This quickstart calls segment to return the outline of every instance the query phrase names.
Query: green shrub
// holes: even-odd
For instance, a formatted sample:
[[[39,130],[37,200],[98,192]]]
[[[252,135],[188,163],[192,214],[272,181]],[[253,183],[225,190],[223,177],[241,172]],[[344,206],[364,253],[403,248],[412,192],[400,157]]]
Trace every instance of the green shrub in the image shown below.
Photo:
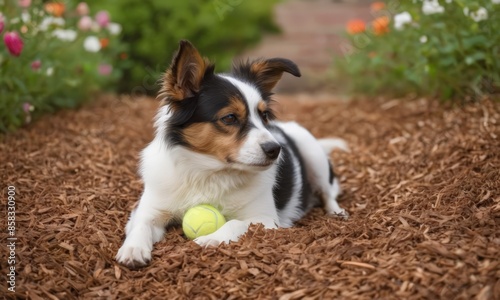
[[[457,98],[479,98],[498,89],[500,85],[500,0],[462,1],[458,0],[448,1],[426,0],[424,1],[388,1],[385,6],[379,3],[378,10],[373,12],[375,20],[366,30],[357,22],[348,23],[348,45],[343,45],[344,56],[335,58],[336,77],[347,85],[351,91],[365,93],[387,93],[399,95],[410,93],[438,97],[442,99]],[[384,20],[389,21],[387,30],[380,32]]]
[[[50,3],[42,4],[41,0],[25,1],[8,0],[0,5],[0,61],[0,132],[10,131],[30,121],[32,117],[61,108],[73,108],[90,98],[91,93],[101,88],[109,86],[122,75],[116,61],[122,47],[114,31],[109,27],[98,26],[94,21],[91,29],[83,30],[78,24],[80,16],[75,10],[76,4]],[[114,28],[120,30],[119,25],[113,24]],[[87,47],[83,46],[87,42]]]
[[[217,70],[227,70],[233,57],[249,46],[257,42],[265,31],[276,30],[272,22],[272,8],[278,0],[262,1],[240,0],[191,0],[173,1],[157,0],[147,1],[125,0],[91,0],[90,3],[110,11],[114,19],[123,25],[123,41],[129,45],[128,55],[133,63],[126,71],[120,86],[121,91],[134,94],[155,94],[157,90],[156,82],[161,73],[165,71],[181,39],[189,39],[203,55],[216,61]]]

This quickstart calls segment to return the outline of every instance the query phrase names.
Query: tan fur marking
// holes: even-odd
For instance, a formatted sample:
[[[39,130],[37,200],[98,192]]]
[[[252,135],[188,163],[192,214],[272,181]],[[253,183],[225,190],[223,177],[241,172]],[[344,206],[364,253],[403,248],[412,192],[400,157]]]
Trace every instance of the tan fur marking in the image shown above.
[[[224,108],[219,111],[218,116],[221,118],[229,114],[235,114],[238,118],[239,120],[243,120],[246,116],[246,108],[243,102],[244,101],[237,97],[233,97],[228,101],[230,101],[230,105]]]
[[[282,72],[275,72],[267,74],[265,77],[259,75],[260,79],[260,83],[265,90],[270,91],[272,90],[281,78],[282,76]],[[271,64],[266,61],[258,61],[251,64],[251,72],[255,73],[256,74],[261,74],[269,70],[273,67]]]
[[[258,106],[257,105],[259,112],[263,112],[267,110],[268,106],[267,105],[264,101],[259,101]]]
[[[200,85],[206,70],[210,63],[206,58],[203,58],[194,46],[188,42],[181,42],[179,49],[166,73],[164,74],[162,87],[159,93],[158,97],[166,102],[175,101],[180,101],[199,91]]]
[[[245,140],[238,140],[237,136],[240,126],[226,125],[221,120],[217,121],[217,126],[221,127],[225,132],[219,131],[213,123],[196,123],[183,130],[183,134],[186,142],[190,145],[191,149],[197,152],[214,156],[222,161],[235,161],[239,151]],[[220,110],[217,115],[219,119],[230,114],[235,114],[240,123],[244,123],[246,116],[246,108],[242,100],[237,97],[230,99],[230,105]]]
[[[197,123],[190,126],[183,131],[186,142],[191,146],[191,149],[197,152],[214,156],[220,160],[225,162],[227,161],[235,161],[238,152],[242,145],[243,141],[238,141],[236,138],[238,128],[233,126],[225,126],[230,131],[227,133],[223,133],[217,130],[212,123]]]

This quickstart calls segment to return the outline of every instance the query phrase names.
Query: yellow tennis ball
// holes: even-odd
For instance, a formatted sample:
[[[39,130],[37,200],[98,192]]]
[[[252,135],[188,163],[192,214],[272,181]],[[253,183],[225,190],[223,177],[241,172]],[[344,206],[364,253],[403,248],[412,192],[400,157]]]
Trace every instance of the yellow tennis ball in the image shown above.
[[[183,218],[182,227],[185,235],[190,239],[194,239],[198,237],[203,236],[210,234],[214,232],[224,225],[226,221],[224,217],[217,209],[210,205],[206,204],[202,204],[191,208],[186,212]]]

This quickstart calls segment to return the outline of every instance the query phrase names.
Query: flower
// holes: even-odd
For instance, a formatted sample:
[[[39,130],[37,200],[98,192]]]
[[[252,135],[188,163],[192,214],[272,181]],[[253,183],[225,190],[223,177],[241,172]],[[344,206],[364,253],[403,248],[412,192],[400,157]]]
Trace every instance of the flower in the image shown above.
[[[381,35],[385,33],[389,32],[389,26],[388,26],[390,21],[388,17],[386,16],[381,16],[383,17],[376,18],[372,23],[373,29],[375,34],[377,35]]]
[[[475,22],[479,22],[488,19],[488,12],[486,8],[482,7],[480,7],[477,11],[473,12],[469,12],[469,8],[467,7],[466,6],[463,10],[465,15],[471,17]]]
[[[13,31],[11,32],[6,32],[4,36],[4,42],[7,48],[11,55],[18,57],[21,53],[23,48],[23,42],[17,32]]]
[[[101,49],[101,45],[99,39],[95,36],[88,36],[84,41],[84,49],[89,52],[97,52]]]
[[[3,30],[5,26],[5,19],[2,13],[0,13],[0,33],[4,31]]]
[[[65,9],[65,5],[63,3],[57,2],[53,2],[49,3],[46,3],[44,7],[47,12],[55,16],[56,17],[61,17],[64,13]]]
[[[383,2],[373,2],[370,6],[371,11],[373,12],[377,12],[384,9],[385,7],[385,3]]]
[[[401,30],[403,29],[405,24],[408,24],[412,22],[412,16],[407,12],[403,12],[394,16],[394,28],[397,30]]]
[[[77,5],[76,10],[77,14],[81,16],[85,16],[89,14],[89,8],[86,2],[81,2]]]
[[[500,4],[500,0],[492,0],[492,3],[495,4]]]
[[[113,69],[111,65],[107,64],[100,64],[98,67],[98,73],[101,75],[105,76],[109,76],[111,73]]]
[[[26,124],[31,122],[31,112],[33,112],[35,108],[35,107],[28,102],[24,102],[26,103],[23,103],[22,108],[26,116],[25,117],[25,122]]]
[[[111,22],[111,23],[108,24],[107,28],[112,35],[117,35],[121,33],[122,28],[120,24]]]
[[[101,48],[103,49],[107,47],[108,47],[109,43],[109,39],[107,38],[101,38],[100,41]]]
[[[91,29],[92,27],[93,22],[91,18],[88,16],[84,16],[79,20],[77,25],[79,29],[83,31],[87,31]]]
[[[428,40],[427,36],[424,35],[420,37],[419,41],[422,43],[426,43]]]
[[[109,15],[107,11],[100,11],[96,14],[95,18],[96,22],[102,27],[106,27],[109,25],[110,19]]]
[[[438,0],[424,0],[422,8],[422,12],[426,15],[429,15],[439,13],[443,13],[444,11],[444,7],[439,4]]]
[[[23,110],[25,113],[29,113],[34,111],[35,107],[28,102],[24,102],[26,103],[23,103]]]
[[[48,69],[47,67],[46,74],[46,75],[50,77],[51,76],[52,76],[54,72],[54,68],[53,67],[49,67]]]
[[[65,29],[57,29],[52,32],[52,35],[58,38],[63,41],[66,41],[71,42],[75,40],[77,36],[77,35],[76,31],[68,29],[64,30]]]
[[[365,22],[363,20],[357,19],[353,19],[347,23],[347,32],[350,34],[356,34],[364,32],[366,28]]]
[[[31,16],[28,12],[24,11],[26,12],[22,12],[21,15],[21,20],[24,22],[22,23],[27,23],[31,21]]]
[[[60,18],[55,18],[50,16],[45,18],[44,18],[40,24],[39,27],[40,30],[45,31],[50,27],[54,25],[55,26],[64,26],[65,22],[64,19]]]
[[[18,0],[18,5],[23,8],[28,8],[31,4],[31,0]]]
[[[36,71],[40,69],[41,65],[41,61],[39,60],[34,60],[31,64],[31,69],[34,71]]]

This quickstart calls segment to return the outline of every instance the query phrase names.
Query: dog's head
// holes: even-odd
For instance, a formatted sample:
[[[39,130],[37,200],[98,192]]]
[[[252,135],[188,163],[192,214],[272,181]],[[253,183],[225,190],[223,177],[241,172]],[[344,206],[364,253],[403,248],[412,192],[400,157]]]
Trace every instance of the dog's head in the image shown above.
[[[162,80],[162,87],[158,96],[168,108],[169,117],[164,125],[168,145],[184,147],[192,151],[212,156],[223,163],[239,169],[255,169],[270,167],[278,157],[281,149],[279,144],[267,129],[275,116],[270,107],[272,90],[285,71],[299,78],[300,72],[297,66],[290,60],[279,58],[236,63],[230,74],[214,74],[214,65],[200,55],[193,45],[187,41],[181,41],[178,50]]]

